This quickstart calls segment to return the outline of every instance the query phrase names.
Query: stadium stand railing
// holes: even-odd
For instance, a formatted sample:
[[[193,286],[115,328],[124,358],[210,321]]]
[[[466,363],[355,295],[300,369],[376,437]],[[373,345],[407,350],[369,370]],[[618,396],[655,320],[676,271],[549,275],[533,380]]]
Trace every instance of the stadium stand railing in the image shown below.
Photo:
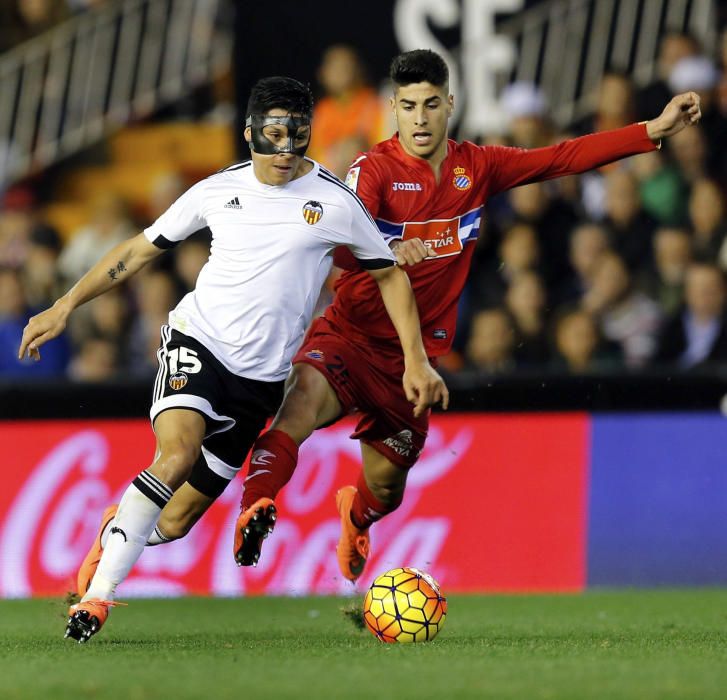
[[[717,41],[716,0],[550,0],[511,17],[498,24],[498,32],[510,37],[514,44],[518,58],[510,74],[501,76],[503,83],[522,81],[536,84],[544,90],[552,107],[552,116],[558,125],[564,127],[588,114],[591,109],[599,81],[607,69],[617,70],[630,76],[638,87],[655,80],[657,67],[656,59],[660,35],[670,31],[689,33],[699,40],[704,50],[710,53]]]
[[[225,0],[116,0],[77,16],[0,56],[0,187],[10,184],[98,141],[129,122],[141,118],[189,93],[193,88],[211,81],[229,69],[232,35],[221,20],[226,6]]]

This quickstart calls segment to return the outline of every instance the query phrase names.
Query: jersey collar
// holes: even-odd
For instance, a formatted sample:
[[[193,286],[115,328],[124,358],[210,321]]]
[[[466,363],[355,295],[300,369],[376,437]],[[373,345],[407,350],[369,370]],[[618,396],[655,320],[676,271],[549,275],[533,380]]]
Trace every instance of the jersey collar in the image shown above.
[[[399,133],[397,132],[390,138],[399,157],[411,166],[429,174],[434,180],[434,172],[429,163],[425,160],[409,154],[403,147],[399,139]],[[445,171],[447,163],[453,154],[456,142],[452,139],[447,139],[447,153],[440,167],[440,176]]]
[[[254,166],[247,169],[242,172],[248,172],[248,178],[252,186],[260,190],[268,192],[287,191],[298,187],[298,183],[307,183],[320,172],[320,168],[319,163],[310,158],[304,156],[304,159],[313,165],[312,169],[304,175],[284,185],[270,185],[260,182],[257,178],[254,172]]]

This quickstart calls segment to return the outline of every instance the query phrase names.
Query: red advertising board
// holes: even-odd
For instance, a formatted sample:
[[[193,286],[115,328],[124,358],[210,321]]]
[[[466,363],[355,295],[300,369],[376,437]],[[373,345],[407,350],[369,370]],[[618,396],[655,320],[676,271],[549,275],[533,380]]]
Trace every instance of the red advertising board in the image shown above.
[[[426,449],[410,475],[404,505],[372,528],[372,556],[359,589],[366,587],[373,576],[395,566],[410,565],[430,571],[447,591],[574,591],[584,587],[588,418],[585,414],[531,415],[435,415]],[[155,441],[145,420],[106,420],[100,421],[0,422],[4,487],[0,493],[0,597],[53,595],[72,590],[75,572],[95,534],[103,507],[118,500],[129,481],[151,461]],[[239,510],[240,480],[236,480],[187,537],[171,544],[147,548],[128,580],[119,589],[119,596],[205,594],[213,595],[343,593],[354,590],[338,573],[334,552],[339,530],[333,495],[339,486],[356,481],[359,467],[358,444],[348,438],[354,424],[346,420],[315,434],[302,448],[298,470],[278,500],[280,516],[274,535],[266,542],[259,567],[239,569],[232,559],[232,527]]]

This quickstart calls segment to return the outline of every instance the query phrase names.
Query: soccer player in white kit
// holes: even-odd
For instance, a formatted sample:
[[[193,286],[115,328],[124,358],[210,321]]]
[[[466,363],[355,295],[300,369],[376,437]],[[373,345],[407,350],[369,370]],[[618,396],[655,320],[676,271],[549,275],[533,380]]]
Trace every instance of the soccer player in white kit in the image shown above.
[[[82,601],[71,606],[65,635],[84,643],[102,627],[114,605],[115,589],[127,576],[149,540],[153,541],[160,512],[180,487],[213,500],[238,471],[252,443],[280,403],[291,360],[309,324],[318,295],[331,266],[331,253],[336,246],[345,245],[376,280],[399,336],[408,364],[402,381],[414,405],[425,406],[446,398],[446,387],[429,364],[422,343],[418,314],[409,283],[358,197],[315,162],[303,157],[310,138],[311,94],[306,86],[290,78],[277,77],[260,80],[251,92],[244,138],[251,143],[252,159],[208,177],[188,190],[148,229],[110,251],[49,309],[29,320],[18,353],[40,359],[39,347],[63,331],[71,310],[128,279],[152,259],[207,225],[212,233],[211,253],[194,289],[169,313],[169,325],[162,327],[159,363],[150,415],[156,438],[155,460],[128,486],[115,513],[107,513],[106,522],[114,521],[96,561],[86,561],[89,581],[78,580]]]

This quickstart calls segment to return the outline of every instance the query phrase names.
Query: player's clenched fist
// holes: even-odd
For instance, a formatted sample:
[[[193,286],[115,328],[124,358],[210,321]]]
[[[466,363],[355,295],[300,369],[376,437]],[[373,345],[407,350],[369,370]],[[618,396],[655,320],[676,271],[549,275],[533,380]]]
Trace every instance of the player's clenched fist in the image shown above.
[[[403,377],[403,386],[408,400],[414,404],[414,416],[417,417],[423,414],[429,407],[440,403],[445,411],[448,407],[449,401],[449,392],[443,379],[431,366],[428,362],[417,363],[412,366],[407,365]]]
[[[700,96],[694,92],[688,92],[674,96],[657,118],[651,120],[646,123],[647,132],[650,138],[655,141],[676,134],[687,126],[697,123],[701,117]]]
[[[31,318],[24,329],[17,357],[22,360],[26,353],[36,361],[40,360],[39,348],[46,342],[60,335],[65,328],[69,312],[59,301],[52,307]]]

